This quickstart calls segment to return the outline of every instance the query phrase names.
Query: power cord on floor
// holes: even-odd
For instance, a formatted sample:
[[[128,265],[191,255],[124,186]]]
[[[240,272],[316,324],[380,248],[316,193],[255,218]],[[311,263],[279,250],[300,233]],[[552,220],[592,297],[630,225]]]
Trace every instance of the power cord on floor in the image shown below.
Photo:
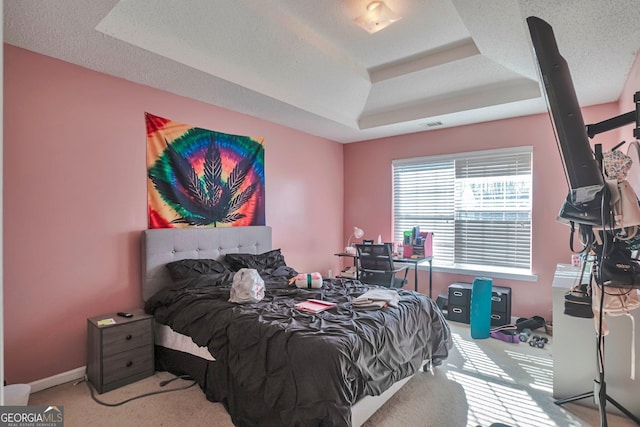
[[[85,375],[84,379],[77,382],[73,385],[76,385],[83,381],[86,382],[87,386],[90,391],[92,399],[96,402],[104,406],[113,407],[119,406],[127,403],[144,397],[176,391],[183,390],[190,388],[197,384],[197,381],[187,375],[183,375],[177,376],[168,380],[164,380],[159,383],[160,387],[163,387],[178,379],[181,379],[193,381],[191,384],[182,387],[163,390],[152,392],[147,393],[130,398],[120,402],[114,403],[109,403],[101,401],[95,396],[94,388],[92,386]]]

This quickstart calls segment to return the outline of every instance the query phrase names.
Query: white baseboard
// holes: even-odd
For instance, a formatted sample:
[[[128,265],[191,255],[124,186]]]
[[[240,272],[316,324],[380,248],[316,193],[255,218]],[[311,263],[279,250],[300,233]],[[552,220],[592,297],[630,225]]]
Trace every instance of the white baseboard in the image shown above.
[[[46,378],[39,380],[30,383],[31,389],[31,393],[33,393],[50,388],[52,387],[83,378],[87,367],[83,366],[78,368],[65,372]]]

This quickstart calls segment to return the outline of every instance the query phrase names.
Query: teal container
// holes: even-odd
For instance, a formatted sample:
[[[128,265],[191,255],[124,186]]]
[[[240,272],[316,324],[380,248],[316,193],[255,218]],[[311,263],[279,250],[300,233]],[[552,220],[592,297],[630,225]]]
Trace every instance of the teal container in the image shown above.
[[[489,338],[490,334],[490,330],[492,297],[492,278],[475,278],[472,284],[472,288],[470,312],[470,325],[471,337],[474,339],[482,339]]]

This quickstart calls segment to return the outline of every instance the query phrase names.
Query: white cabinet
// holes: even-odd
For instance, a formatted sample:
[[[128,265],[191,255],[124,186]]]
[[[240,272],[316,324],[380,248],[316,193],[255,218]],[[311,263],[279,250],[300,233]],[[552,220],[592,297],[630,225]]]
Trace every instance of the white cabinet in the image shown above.
[[[594,390],[594,379],[598,378],[596,351],[597,340],[594,320],[572,317],[564,314],[564,294],[578,281],[580,269],[567,264],[558,264],[552,285],[553,297],[553,347],[554,375],[553,396],[555,400],[563,399]],[[627,316],[616,317],[606,316],[606,322],[611,332],[605,337],[605,380],[607,388],[607,394],[636,416],[640,418],[640,309],[632,312],[635,319],[635,349],[637,362],[635,372],[636,380],[631,380],[632,322]],[[581,404],[596,407],[592,397],[574,402]],[[620,413],[611,403],[607,402],[607,411]]]

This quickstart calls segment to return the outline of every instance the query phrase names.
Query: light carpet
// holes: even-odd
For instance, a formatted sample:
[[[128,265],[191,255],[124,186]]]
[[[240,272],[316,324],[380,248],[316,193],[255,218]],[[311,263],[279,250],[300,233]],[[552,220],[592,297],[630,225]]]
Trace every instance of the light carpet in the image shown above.
[[[451,322],[454,346],[448,359],[433,373],[423,372],[416,375],[365,423],[364,427],[396,427],[400,426],[421,427],[487,427],[494,423],[502,423],[513,427],[600,426],[597,410],[572,403],[560,406],[553,404],[552,389],[553,371],[551,342],[542,349],[530,346],[525,343],[511,344],[494,339],[476,340],[471,339],[468,325]],[[104,426],[190,426],[227,427],[234,426],[222,404],[207,401],[198,386],[183,390],[146,397],[115,407],[102,406],[92,400],[86,383],[68,383],[30,395],[29,405],[64,405],[65,427]],[[158,385],[162,381],[173,377],[168,373],[159,372],[143,380],[97,396],[103,402],[116,403],[146,393],[189,385],[187,381],[177,380],[163,388]],[[609,427],[636,426],[629,418],[609,414],[607,418]]]

